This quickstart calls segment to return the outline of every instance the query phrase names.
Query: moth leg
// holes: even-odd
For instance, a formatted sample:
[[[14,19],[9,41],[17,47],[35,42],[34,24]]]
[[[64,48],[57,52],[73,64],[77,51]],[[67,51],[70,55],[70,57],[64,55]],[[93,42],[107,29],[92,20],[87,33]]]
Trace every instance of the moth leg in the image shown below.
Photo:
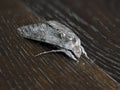
[[[36,57],[40,55],[51,53],[58,52],[62,52],[69,56],[70,57],[74,60],[78,62],[79,62],[75,57],[69,50],[61,49],[59,50],[55,50],[47,51],[40,53],[34,56]]]
[[[71,58],[77,62],[79,62],[78,58],[77,60],[76,57],[70,52],[72,51],[66,50],[62,51]]]
[[[86,57],[89,59],[89,58],[84,48],[83,47],[82,45],[81,48],[82,52],[85,56]]]

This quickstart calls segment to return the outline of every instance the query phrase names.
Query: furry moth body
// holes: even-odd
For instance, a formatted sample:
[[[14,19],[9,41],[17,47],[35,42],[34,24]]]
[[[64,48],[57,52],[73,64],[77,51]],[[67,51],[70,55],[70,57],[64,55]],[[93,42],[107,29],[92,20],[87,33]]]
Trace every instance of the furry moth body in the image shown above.
[[[18,33],[23,37],[34,40],[47,43],[51,44],[59,48],[57,49],[59,50],[53,50],[41,53],[36,56],[43,54],[53,52],[62,52],[69,56],[71,58],[77,61],[78,61],[78,57],[79,59],[82,53],[87,57],[88,57],[87,54],[84,49],[82,45],[81,46],[81,42],[77,35],[71,31],[69,28],[62,24],[56,21],[46,21],[43,23],[34,24],[30,25],[22,26],[18,28]]]

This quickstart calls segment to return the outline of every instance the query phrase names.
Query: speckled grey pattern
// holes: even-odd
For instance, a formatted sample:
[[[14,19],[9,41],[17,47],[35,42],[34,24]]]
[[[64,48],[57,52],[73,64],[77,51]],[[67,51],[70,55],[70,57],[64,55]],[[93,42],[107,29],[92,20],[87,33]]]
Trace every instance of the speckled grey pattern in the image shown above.
[[[88,57],[83,47],[82,47],[80,39],[74,34],[76,33],[71,32],[73,31],[69,29],[69,28],[62,24],[56,21],[47,21],[43,23],[34,24],[20,27],[18,29],[19,34],[24,37],[29,39],[45,42],[59,47],[59,50],[56,50],[57,53],[58,52],[63,52],[73,59],[77,61],[79,61],[76,59],[80,58],[80,57],[82,53],[85,54],[86,57]],[[53,52],[55,52],[56,51],[54,50]]]

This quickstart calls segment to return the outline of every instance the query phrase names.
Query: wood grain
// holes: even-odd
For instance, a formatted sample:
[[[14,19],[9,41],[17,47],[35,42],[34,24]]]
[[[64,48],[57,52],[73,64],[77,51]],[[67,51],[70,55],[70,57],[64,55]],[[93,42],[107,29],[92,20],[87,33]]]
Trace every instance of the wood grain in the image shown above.
[[[120,82],[120,34],[120,1],[118,0],[93,0],[89,2],[88,0],[44,0],[37,0],[37,1],[33,3],[33,0],[23,0],[33,11],[37,13],[37,15],[41,17],[49,20],[50,19],[54,19],[60,21],[71,28],[81,39],[83,41],[82,43],[87,50],[89,57],[93,60],[94,60],[97,65],[98,65],[110,75],[114,78],[119,82]]]
[[[12,89],[19,90],[25,90],[29,89],[36,90],[51,90],[49,89],[58,90],[64,89],[71,90],[119,90],[120,88],[119,84],[113,79],[120,80],[120,73],[119,69],[120,67],[120,63],[119,59],[120,57],[119,53],[120,51],[119,44],[120,46],[119,37],[120,30],[119,23],[119,15],[120,15],[119,9],[113,9],[119,6],[117,0],[113,1],[114,5],[111,5],[112,0],[108,2],[104,0],[99,1],[91,0],[91,2],[87,2],[87,0],[67,0],[63,1],[55,0],[57,1],[51,0],[24,0],[20,1],[14,0],[8,1],[10,0],[1,0],[0,7],[0,66],[0,90],[8,90]],[[83,56],[79,59],[81,62],[77,63],[72,60],[65,55],[61,53],[53,53],[37,57],[34,57],[34,55],[44,51],[50,50],[55,47],[53,47],[46,44],[25,39],[19,36],[16,30],[20,26],[28,24],[41,22],[46,19],[47,20],[52,19],[57,20],[70,28],[80,37],[85,48],[87,52],[92,61],[95,61],[95,63],[89,60]],[[104,73],[105,70],[108,74]],[[110,74],[113,78],[109,77]],[[103,70],[98,67],[100,66]]]

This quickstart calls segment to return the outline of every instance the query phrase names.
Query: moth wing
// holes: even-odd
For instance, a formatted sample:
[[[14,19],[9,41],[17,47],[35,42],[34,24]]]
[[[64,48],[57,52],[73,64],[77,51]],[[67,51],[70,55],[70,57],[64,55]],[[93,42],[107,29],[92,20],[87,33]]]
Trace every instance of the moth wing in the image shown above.
[[[40,24],[35,24],[23,26],[18,28],[18,30],[17,30],[19,34],[23,37],[34,40],[48,43],[56,46],[63,47],[63,42],[61,38],[59,37],[61,37],[60,34],[62,33],[59,33],[59,29],[56,29],[52,26],[46,23],[38,23]]]
[[[58,46],[62,48],[69,49],[67,50],[72,50],[74,46],[74,43],[73,45],[71,40],[70,42],[70,38],[74,38],[79,41],[77,42],[80,43],[80,40],[79,39],[69,28],[62,24],[56,21],[47,21],[44,23],[35,24],[23,26],[19,28],[18,29],[18,33],[19,31],[20,35],[26,38],[39,41],[45,42],[53,45]]]

